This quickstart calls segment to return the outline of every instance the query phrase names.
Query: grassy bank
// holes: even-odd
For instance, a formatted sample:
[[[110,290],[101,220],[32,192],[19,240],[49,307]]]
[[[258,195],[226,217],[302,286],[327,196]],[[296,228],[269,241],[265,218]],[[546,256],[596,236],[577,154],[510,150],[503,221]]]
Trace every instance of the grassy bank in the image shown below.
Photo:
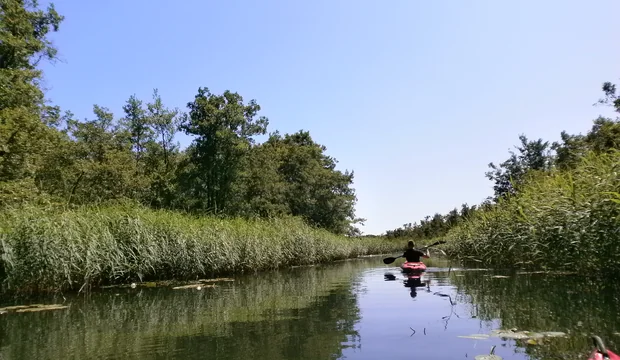
[[[40,208],[22,208],[5,211],[0,215],[1,275],[3,291],[46,291],[73,290],[97,285],[163,279],[185,279],[324,262],[370,254],[383,253],[402,248],[402,242],[389,242],[383,239],[348,238],[334,235],[324,230],[312,228],[295,218],[250,221],[239,219],[225,220],[210,218],[197,218],[173,212],[131,207],[105,207],[63,211]]]
[[[451,230],[446,237],[452,240],[446,249],[448,254],[463,260],[472,259],[488,265],[505,266],[515,265],[548,268],[564,268],[582,270],[620,272],[620,152],[616,151],[609,154],[599,155],[587,154],[575,169],[568,171],[553,171],[543,174],[534,174],[519,191],[518,195],[493,206],[490,210],[477,212],[474,216]]]

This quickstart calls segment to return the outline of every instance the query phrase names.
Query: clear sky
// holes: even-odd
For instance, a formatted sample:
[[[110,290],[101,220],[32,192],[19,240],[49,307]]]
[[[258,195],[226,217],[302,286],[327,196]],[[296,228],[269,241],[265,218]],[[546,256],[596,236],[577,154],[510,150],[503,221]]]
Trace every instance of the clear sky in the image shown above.
[[[591,106],[602,96],[600,88],[604,81],[620,82],[620,54],[618,25],[619,0],[458,0],[446,1],[395,0],[385,1],[355,0],[178,0],[122,0],[102,1],[56,0],[54,5],[67,18],[53,38],[63,62],[44,66],[49,99],[80,118],[91,117],[93,104],[104,105],[121,117],[121,107],[132,93],[147,101],[156,87],[167,106],[184,109],[202,85],[219,94],[227,89],[238,92],[247,100],[255,98],[270,121],[270,131],[290,132],[305,129],[338,160],[340,170],[354,170],[358,198],[357,215],[368,219],[363,233],[381,233],[437,212],[444,213],[463,203],[477,204],[492,193],[492,183],[484,177],[489,162],[502,162],[522,132],[529,137],[557,140],[561,131],[585,133],[599,114],[610,115],[609,109]],[[184,147],[189,139],[179,138]]]

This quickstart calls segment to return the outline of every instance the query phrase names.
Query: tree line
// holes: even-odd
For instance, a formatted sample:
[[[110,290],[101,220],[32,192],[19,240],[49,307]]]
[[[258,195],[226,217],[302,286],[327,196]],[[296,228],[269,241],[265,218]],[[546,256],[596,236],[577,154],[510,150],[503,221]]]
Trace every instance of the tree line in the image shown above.
[[[314,141],[308,131],[301,130],[292,134],[281,134],[277,131],[268,132],[269,118],[259,115],[261,107],[255,100],[245,101],[237,92],[227,91],[215,95],[206,87],[200,87],[184,111],[167,107],[155,88],[151,99],[145,101],[133,95],[128,98],[119,117],[103,106],[94,105],[92,118],[79,120],[70,112],[50,104],[40,84],[42,76],[38,66],[41,60],[55,60],[57,51],[47,37],[50,32],[56,32],[64,19],[51,4],[43,11],[34,0],[2,0],[0,11],[0,207],[24,204],[59,204],[77,206],[128,200],[157,209],[171,209],[199,215],[254,218],[297,216],[314,226],[339,234],[359,234],[356,224],[363,221],[355,216],[356,195],[352,186],[354,173],[336,170],[337,160],[326,154],[326,147]],[[193,141],[185,150],[174,140],[180,132],[191,136]],[[267,134],[267,141],[258,144],[256,137]]]
[[[502,201],[506,200],[519,194],[519,188],[531,175],[550,173],[553,169],[563,171],[574,169],[582,158],[589,152],[600,154],[610,151],[620,150],[620,117],[612,118],[601,116],[594,120],[591,129],[585,134],[569,134],[565,131],[561,132],[560,141],[551,142],[541,139],[531,140],[523,134],[519,136],[519,144],[506,160],[498,164],[489,163],[490,170],[485,173],[486,178],[493,183],[494,194],[486,199],[479,205],[470,206],[462,204],[460,211],[456,208],[444,215],[437,213],[431,217],[427,216],[418,223],[410,223],[386,232],[387,238],[408,238],[421,240],[444,236],[448,231],[469,218],[476,212],[485,210]],[[603,96],[596,104],[612,107],[615,113],[620,113],[620,97],[617,91],[616,85],[610,82],[605,82],[602,86]]]

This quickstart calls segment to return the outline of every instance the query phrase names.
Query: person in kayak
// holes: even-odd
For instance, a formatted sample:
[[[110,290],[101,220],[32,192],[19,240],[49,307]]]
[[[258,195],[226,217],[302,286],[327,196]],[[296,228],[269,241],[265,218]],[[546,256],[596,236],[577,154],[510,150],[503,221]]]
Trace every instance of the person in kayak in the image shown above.
[[[408,248],[403,254],[407,262],[420,262],[422,257],[423,258],[429,258],[430,256],[429,250],[425,253],[419,250],[415,249],[414,248],[415,245],[413,241],[408,241]]]

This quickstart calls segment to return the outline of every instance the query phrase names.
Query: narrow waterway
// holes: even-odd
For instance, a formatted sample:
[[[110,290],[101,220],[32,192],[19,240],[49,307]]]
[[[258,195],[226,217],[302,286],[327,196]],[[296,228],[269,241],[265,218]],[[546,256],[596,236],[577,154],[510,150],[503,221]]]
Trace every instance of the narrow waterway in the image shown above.
[[[175,289],[168,286],[104,289],[85,296],[68,295],[33,299],[3,299],[0,306],[39,304],[60,304],[68,307],[54,310],[18,312],[14,310],[0,310],[0,360],[88,359],[417,359],[471,359],[491,351],[505,359],[586,359],[591,346],[589,335],[600,335],[610,348],[620,350],[619,282],[597,280],[577,275],[528,274],[451,267],[447,260],[427,260],[428,270],[421,278],[409,278],[396,267],[384,265],[379,256],[331,264],[232,277],[235,281],[217,281],[215,287]],[[497,329],[522,331],[553,332],[527,339],[516,339],[497,336]]]

